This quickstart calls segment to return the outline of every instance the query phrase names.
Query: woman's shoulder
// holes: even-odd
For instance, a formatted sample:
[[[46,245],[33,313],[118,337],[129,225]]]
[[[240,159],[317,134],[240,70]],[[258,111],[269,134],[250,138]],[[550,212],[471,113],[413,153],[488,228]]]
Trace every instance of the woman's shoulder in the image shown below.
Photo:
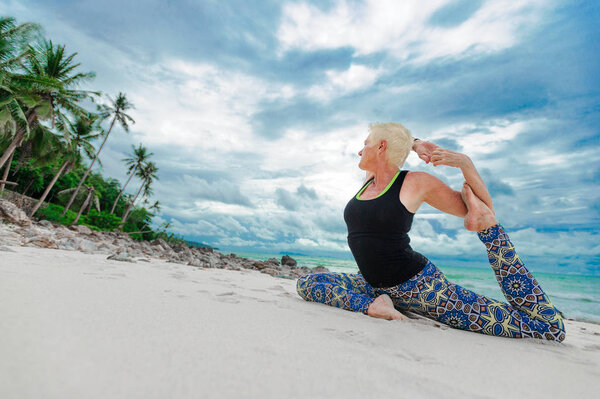
[[[437,178],[434,176],[426,172],[418,171],[411,171],[407,170],[406,173],[405,177],[405,181],[422,182],[427,182]]]
[[[407,171],[406,175],[404,179],[403,186],[409,187],[413,190],[420,192],[424,192],[433,189],[443,183],[440,179],[433,175],[429,173],[420,171]]]

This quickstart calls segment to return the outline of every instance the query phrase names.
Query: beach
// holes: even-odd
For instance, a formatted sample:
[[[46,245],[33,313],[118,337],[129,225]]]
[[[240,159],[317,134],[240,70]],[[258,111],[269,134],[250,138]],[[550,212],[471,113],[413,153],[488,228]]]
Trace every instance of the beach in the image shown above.
[[[567,339],[562,343],[533,340],[513,340],[454,330],[430,320],[386,321],[302,300],[295,292],[295,279],[274,277],[254,270],[232,270],[193,266],[156,259],[134,263],[107,259],[107,254],[5,245],[0,253],[0,396],[4,398],[143,398],[335,397],[447,397],[595,397],[600,387],[600,325],[567,320]]]

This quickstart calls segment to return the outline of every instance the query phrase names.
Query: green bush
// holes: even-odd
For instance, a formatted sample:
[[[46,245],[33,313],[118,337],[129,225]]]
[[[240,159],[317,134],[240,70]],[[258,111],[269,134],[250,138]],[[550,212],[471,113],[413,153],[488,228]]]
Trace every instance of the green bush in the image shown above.
[[[61,217],[64,207],[55,204],[49,203],[47,207],[41,208],[37,211],[35,216],[40,219],[45,219],[57,223],[64,225],[70,225],[78,214],[70,210],[68,210],[64,217]]]
[[[92,209],[88,215],[80,219],[82,223],[90,227],[95,226],[98,230],[107,231],[111,231],[116,230],[119,226],[120,222],[120,218],[118,216],[109,213],[105,211],[99,212],[95,209]]]

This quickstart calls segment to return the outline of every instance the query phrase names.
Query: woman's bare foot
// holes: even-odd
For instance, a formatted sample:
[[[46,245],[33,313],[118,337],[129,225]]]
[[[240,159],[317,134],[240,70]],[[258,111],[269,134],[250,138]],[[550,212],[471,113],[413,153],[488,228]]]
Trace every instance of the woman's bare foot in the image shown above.
[[[388,320],[404,320],[409,319],[394,308],[393,302],[389,296],[385,294],[382,294],[375,299],[370,305],[368,309],[368,315],[372,317],[381,318]]]
[[[482,201],[475,195],[469,185],[465,182],[462,189],[461,194],[463,200],[467,207],[468,212],[464,220],[465,228],[470,231],[475,231],[477,232],[493,226],[498,223],[492,210]]]

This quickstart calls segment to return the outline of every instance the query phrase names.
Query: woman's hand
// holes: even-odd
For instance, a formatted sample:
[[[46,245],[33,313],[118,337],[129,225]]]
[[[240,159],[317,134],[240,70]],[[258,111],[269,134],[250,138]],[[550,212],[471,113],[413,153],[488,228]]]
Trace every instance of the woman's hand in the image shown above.
[[[467,165],[471,162],[469,157],[464,154],[437,147],[433,152],[431,157],[431,161],[434,166],[444,165],[453,167],[462,168]]]
[[[427,163],[431,162],[431,158],[432,154],[435,149],[439,148],[438,146],[430,142],[420,140],[416,140],[412,148],[417,154],[419,158],[423,160]]]

